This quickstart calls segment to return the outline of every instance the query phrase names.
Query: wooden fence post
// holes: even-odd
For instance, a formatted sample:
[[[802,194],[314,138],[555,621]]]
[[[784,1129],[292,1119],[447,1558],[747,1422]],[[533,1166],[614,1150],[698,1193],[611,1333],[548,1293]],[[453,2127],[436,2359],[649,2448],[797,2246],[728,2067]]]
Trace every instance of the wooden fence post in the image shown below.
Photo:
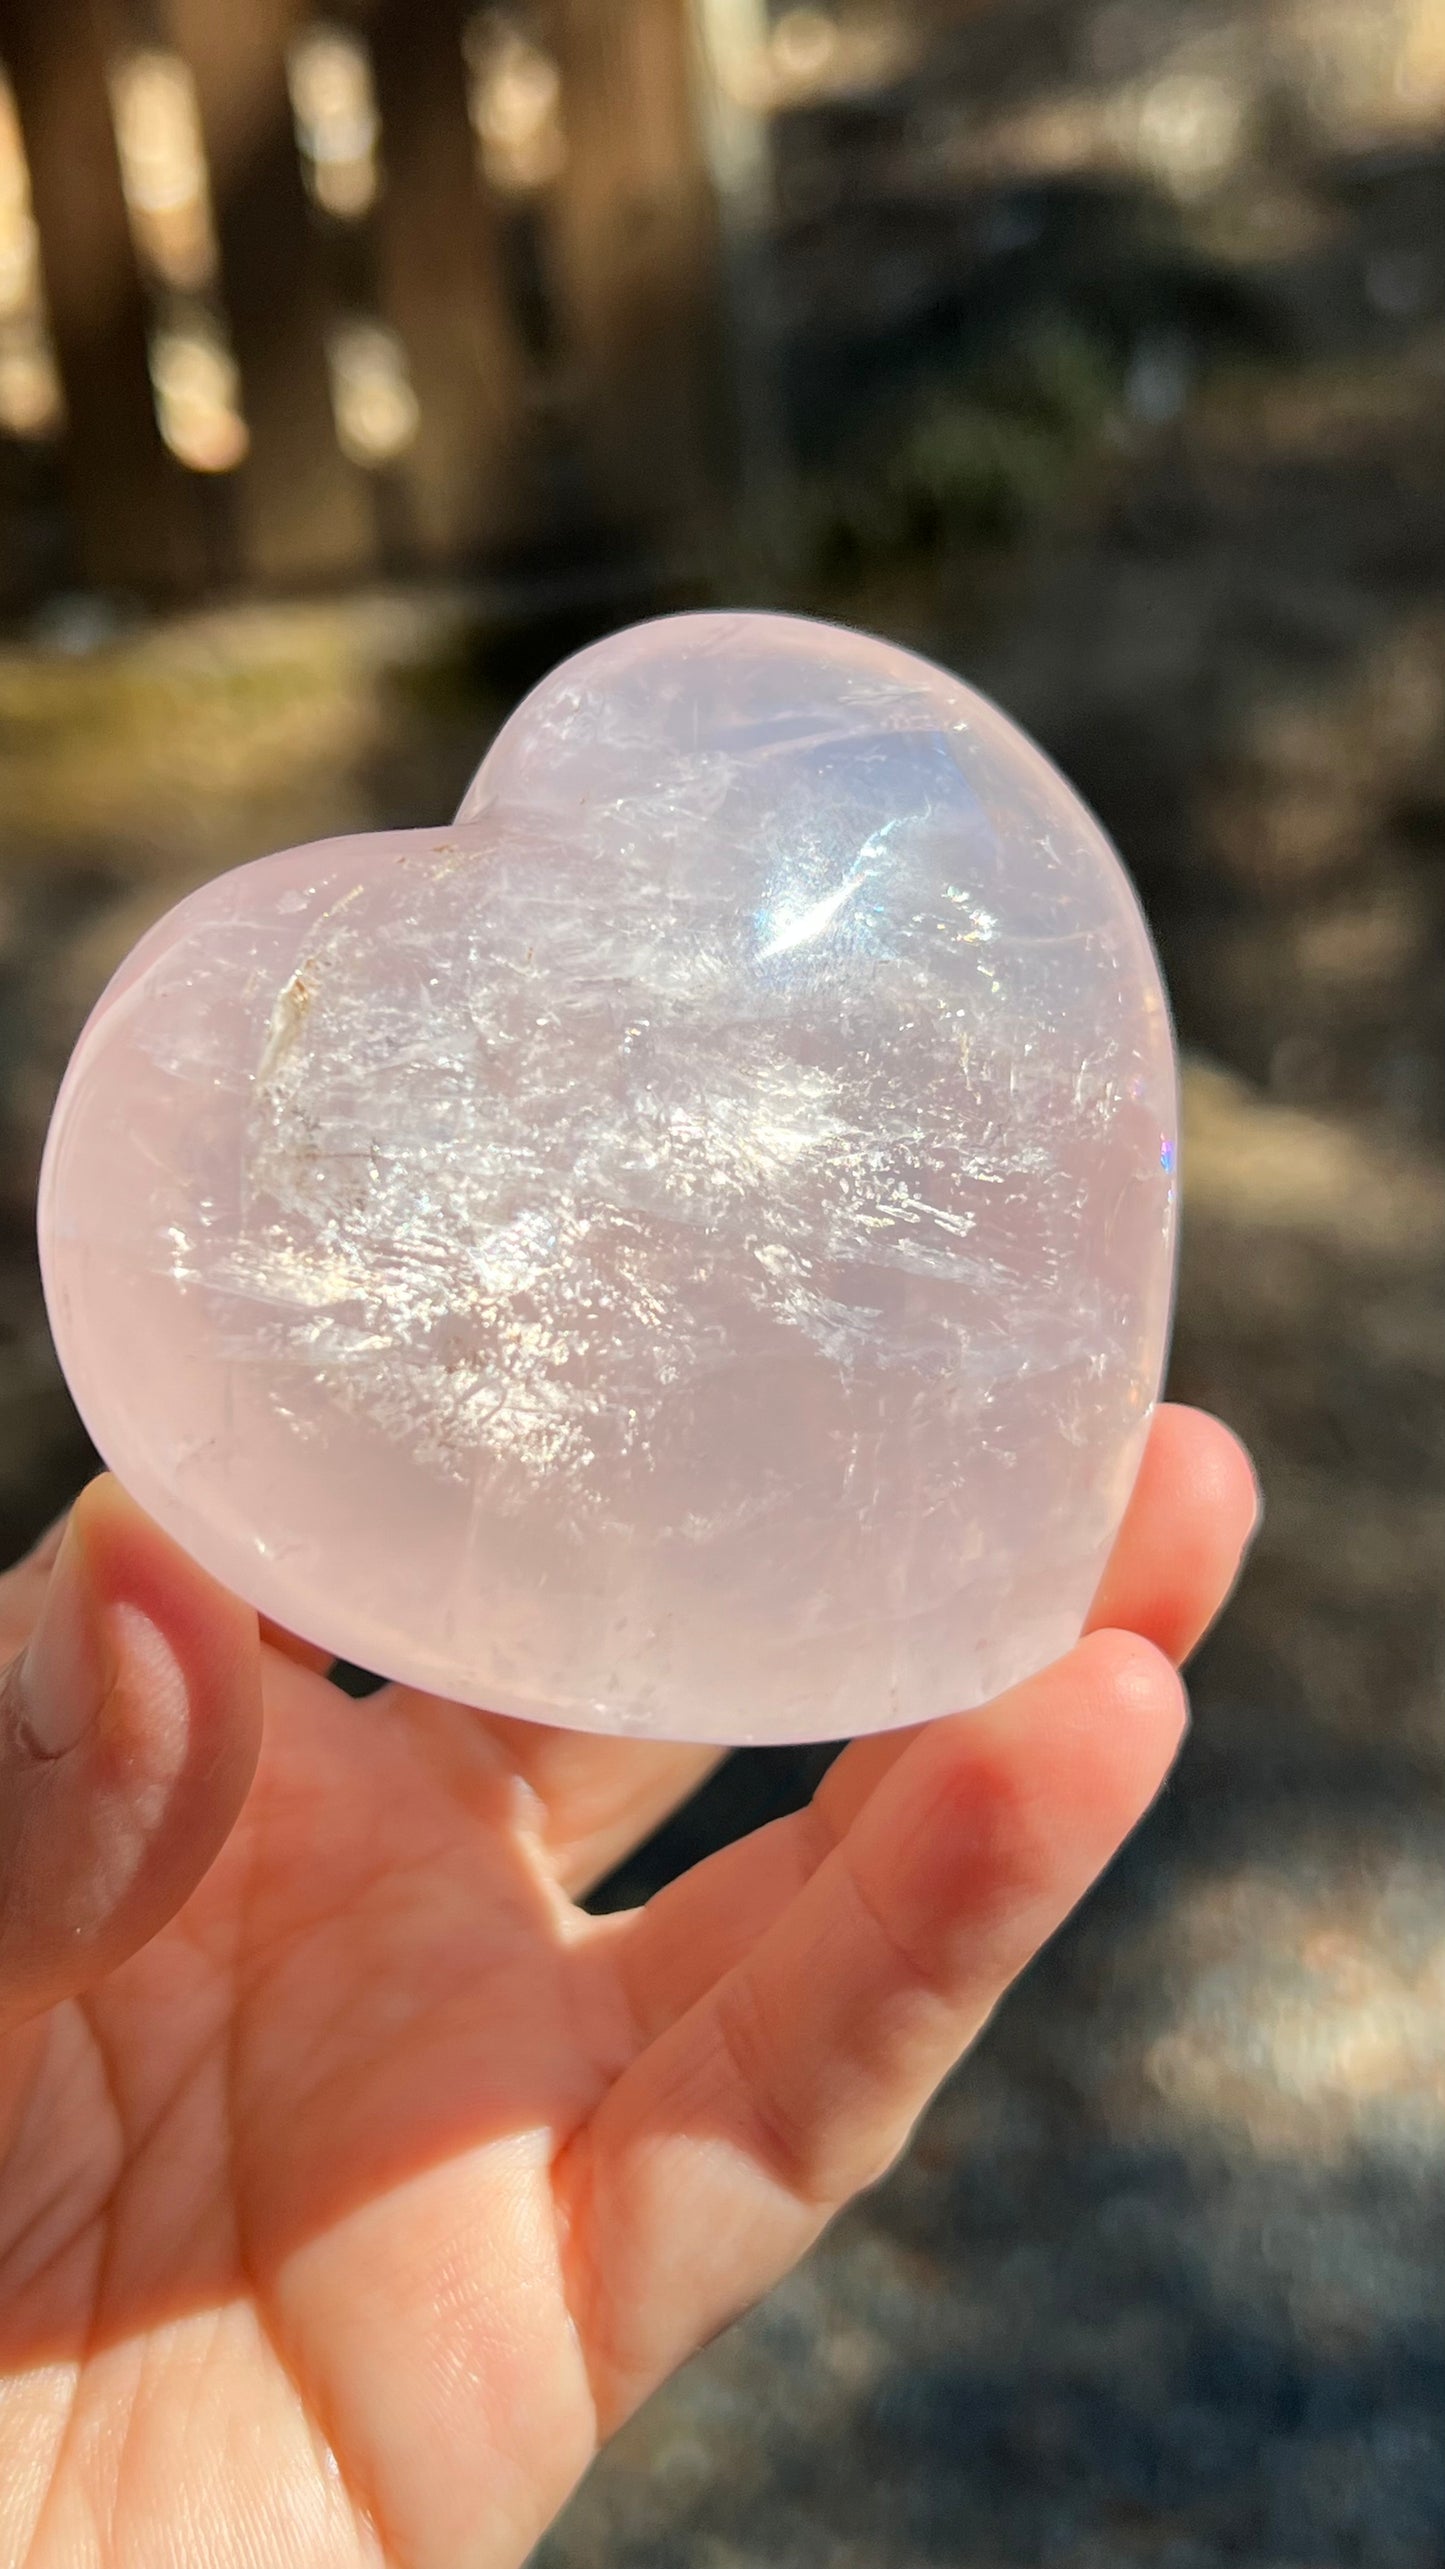
[[[52,333],[67,403],[64,467],[73,517],[76,572],[90,582],[149,594],[183,591],[205,585],[208,555],[202,496],[192,477],[165,451],[156,422],[148,369],[145,297],[130,238],[107,87],[107,69],[128,38],[129,26],[101,0],[0,0],[0,50],[11,76],[26,146]]]
[[[286,76],[286,43],[304,12],[299,0],[165,0],[169,29],[195,80],[208,153],[221,260],[222,290],[241,378],[251,451],[236,477],[236,523],[241,572],[264,586],[304,584],[364,574],[376,564],[376,519],[367,477],[339,451],[333,421],[325,351],[330,311],[321,248],[306,197],[294,135]]]
[[[410,537],[421,560],[432,563],[471,558],[503,546],[526,531],[526,361],[506,298],[496,235],[478,178],[462,48],[472,0],[380,0],[367,17],[381,117],[382,190],[376,217],[377,286],[382,314],[405,343],[419,407],[417,439],[395,468],[407,505]]]
[[[604,512],[625,526],[668,537],[696,525],[708,505],[710,449],[715,435],[719,271],[717,225],[696,85],[695,37],[688,0],[552,0],[550,17],[562,70],[567,162],[556,191],[555,237],[565,330],[582,364],[587,440]]]

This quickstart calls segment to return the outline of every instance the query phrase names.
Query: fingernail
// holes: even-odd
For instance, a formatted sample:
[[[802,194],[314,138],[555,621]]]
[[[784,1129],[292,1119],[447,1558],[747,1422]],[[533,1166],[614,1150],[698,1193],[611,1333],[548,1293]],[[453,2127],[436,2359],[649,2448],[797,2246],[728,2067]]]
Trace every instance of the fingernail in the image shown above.
[[[113,1682],[114,1667],[101,1613],[86,1577],[83,1541],[73,1526],[67,1528],[49,1580],[38,1621],[16,1673],[20,1719],[31,1746],[43,1758],[59,1757],[74,1747],[94,1725]]]

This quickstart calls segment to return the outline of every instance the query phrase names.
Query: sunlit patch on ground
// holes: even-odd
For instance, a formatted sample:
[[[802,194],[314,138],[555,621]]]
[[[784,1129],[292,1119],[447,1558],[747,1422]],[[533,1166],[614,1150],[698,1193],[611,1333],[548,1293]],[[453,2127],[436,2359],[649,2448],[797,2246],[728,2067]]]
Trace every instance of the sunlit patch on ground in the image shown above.
[[[1154,1969],[1180,1996],[1179,2015],[1144,2051],[1139,2129],[1201,2131],[1226,2144],[1266,2154],[1335,2161],[1354,2151],[1388,2152],[1428,2160],[1445,2150],[1445,1888],[1438,1865],[1421,1853],[1383,1857],[1378,1879],[1363,1875],[1358,1846],[1347,1844],[1292,1881],[1260,1866],[1189,1892],[1136,1958],[1135,1968]]]

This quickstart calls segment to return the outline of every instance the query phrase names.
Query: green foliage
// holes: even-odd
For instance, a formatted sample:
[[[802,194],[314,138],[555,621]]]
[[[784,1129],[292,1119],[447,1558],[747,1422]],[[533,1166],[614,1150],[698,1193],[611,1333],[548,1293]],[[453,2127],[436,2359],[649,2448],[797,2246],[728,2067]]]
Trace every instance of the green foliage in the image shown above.
[[[842,577],[926,553],[1008,545],[1024,538],[1065,500],[1082,466],[1098,451],[1119,408],[1118,363],[1094,335],[1061,314],[1040,322],[986,364],[937,380],[837,467],[807,483],[792,521],[792,556],[803,576]]]

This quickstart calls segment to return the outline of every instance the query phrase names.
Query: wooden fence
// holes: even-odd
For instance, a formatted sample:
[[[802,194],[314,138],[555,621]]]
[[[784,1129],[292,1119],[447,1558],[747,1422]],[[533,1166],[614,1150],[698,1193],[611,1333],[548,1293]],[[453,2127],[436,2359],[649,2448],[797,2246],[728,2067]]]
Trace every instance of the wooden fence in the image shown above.
[[[0,421],[0,488],[11,500],[6,585],[13,597],[43,570],[17,530],[50,493],[72,580],[179,597],[222,586],[290,587],[441,566],[535,562],[544,547],[573,561],[617,547],[667,553],[705,504],[714,401],[716,248],[687,0],[527,0],[503,9],[451,0],[0,0],[0,148]]]

